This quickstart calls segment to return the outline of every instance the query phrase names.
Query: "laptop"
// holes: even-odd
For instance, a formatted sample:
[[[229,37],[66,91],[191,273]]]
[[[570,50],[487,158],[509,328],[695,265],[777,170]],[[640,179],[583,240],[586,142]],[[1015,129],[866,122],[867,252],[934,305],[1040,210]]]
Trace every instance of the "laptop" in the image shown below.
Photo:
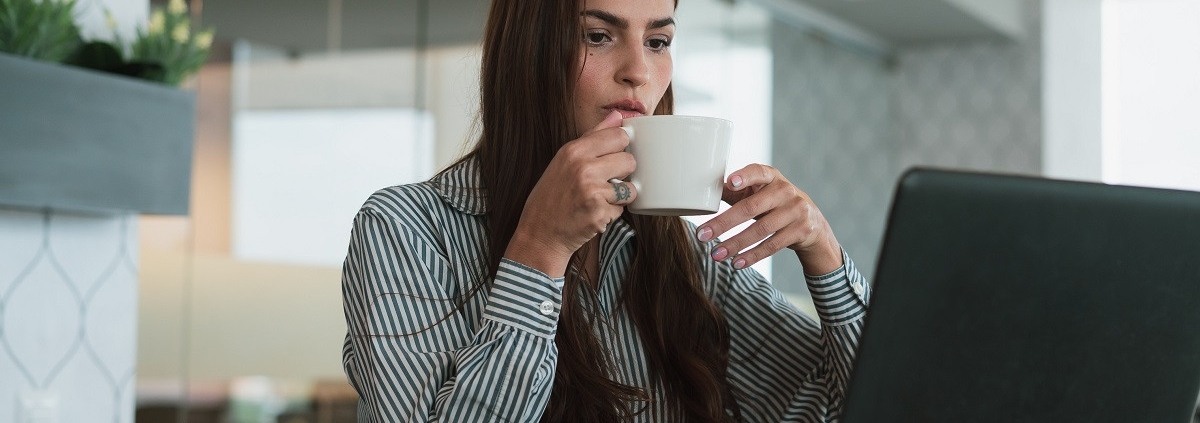
[[[1189,423],[1194,415],[1200,381],[1200,193],[1007,176],[918,169],[904,174],[894,198],[877,272],[874,292],[845,404],[843,423],[915,422],[1120,422]]]

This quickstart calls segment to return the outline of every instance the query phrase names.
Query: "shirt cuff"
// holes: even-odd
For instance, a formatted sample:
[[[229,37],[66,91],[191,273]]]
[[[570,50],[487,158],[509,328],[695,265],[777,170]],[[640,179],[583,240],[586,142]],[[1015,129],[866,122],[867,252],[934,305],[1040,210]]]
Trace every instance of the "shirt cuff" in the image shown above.
[[[484,318],[528,332],[541,337],[552,338],[556,335],[557,322],[561,311],[563,278],[551,278],[545,273],[503,257],[495,277],[484,313]]]
[[[819,276],[805,276],[814,304],[820,318],[824,324],[833,326],[846,324],[855,321],[864,315],[869,296],[869,286],[858,271],[849,257],[843,249],[843,266],[829,273]]]

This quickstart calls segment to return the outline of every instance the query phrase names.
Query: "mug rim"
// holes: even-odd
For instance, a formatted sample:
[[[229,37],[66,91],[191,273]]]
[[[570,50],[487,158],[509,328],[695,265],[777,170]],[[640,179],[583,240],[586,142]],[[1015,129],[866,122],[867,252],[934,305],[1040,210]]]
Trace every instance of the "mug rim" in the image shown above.
[[[628,121],[635,121],[650,118],[666,118],[664,117],[680,118],[686,120],[708,120],[721,121],[730,124],[734,123],[727,119],[716,117],[692,115],[678,115],[670,114],[668,115],[647,115],[625,118],[622,121],[623,126]]]

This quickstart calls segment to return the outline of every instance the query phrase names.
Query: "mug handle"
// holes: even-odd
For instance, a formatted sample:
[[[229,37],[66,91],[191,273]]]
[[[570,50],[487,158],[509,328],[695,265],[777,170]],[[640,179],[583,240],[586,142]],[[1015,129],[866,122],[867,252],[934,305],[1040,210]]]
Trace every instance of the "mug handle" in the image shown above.
[[[625,181],[621,179],[617,178],[613,178],[608,181],[610,183],[615,183],[628,182],[632,185],[634,186],[635,190],[639,190],[640,192],[640,183],[637,182],[632,180],[628,181]]]
[[[634,131],[633,127],[625,126],[623,126],[619,127],[626,132],[628,136],[631,140],[634,138]]]
[[[624,126],[619,127],[627,134],[631,141],[633,140],[634,136],[634,131],[633,127]],[[641,189],[640,182],[630,179],[630,183],[633,185],[636,190],[640,191]],[[629,151],[628,145],[625,150]]]

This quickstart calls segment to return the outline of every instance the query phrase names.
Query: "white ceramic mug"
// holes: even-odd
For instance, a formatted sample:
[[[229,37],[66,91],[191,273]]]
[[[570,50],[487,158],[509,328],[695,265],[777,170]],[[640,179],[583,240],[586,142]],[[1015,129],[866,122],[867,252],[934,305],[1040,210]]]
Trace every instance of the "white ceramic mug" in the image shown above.
[[[720,204],[725,170],[732,130],[732,122],[717,118],[692,116],[654,115],[623,119],[622,126],[631,139],[627,150],[636,158],[637,168],[628,178],[637,190],[637,198],[628,206],[629,212],[646,215],[678,216],[712,214],[717,211]]]

